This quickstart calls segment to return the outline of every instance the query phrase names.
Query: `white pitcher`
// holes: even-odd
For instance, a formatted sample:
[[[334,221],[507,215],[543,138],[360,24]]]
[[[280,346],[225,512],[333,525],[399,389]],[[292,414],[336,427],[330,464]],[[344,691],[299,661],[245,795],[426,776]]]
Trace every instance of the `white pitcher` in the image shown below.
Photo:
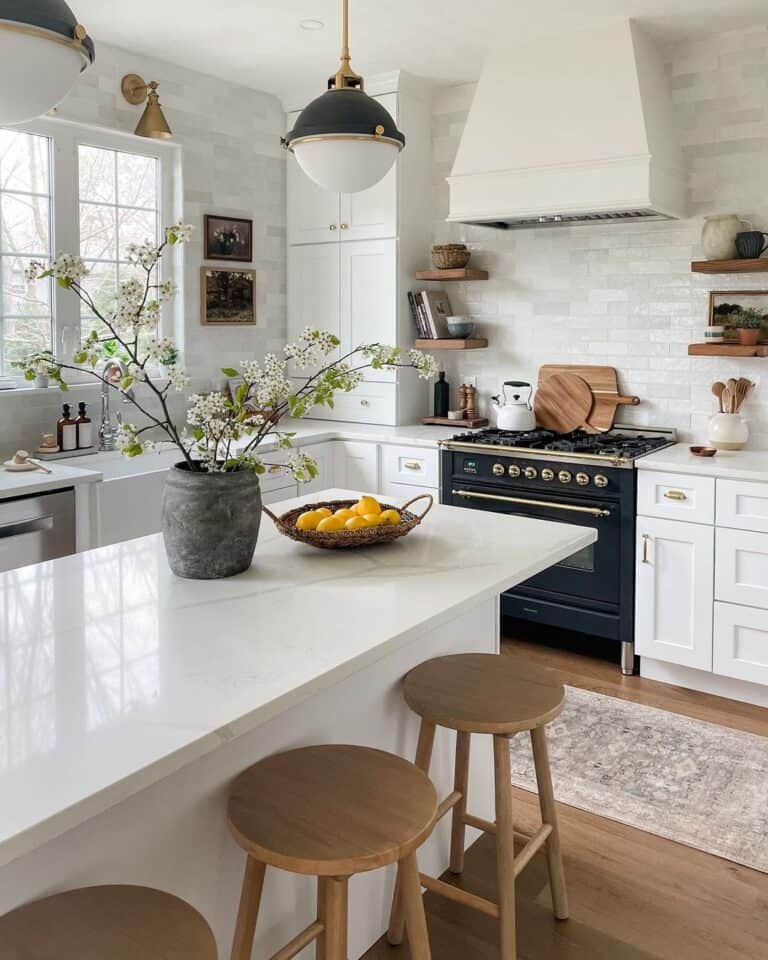
[[[735,259],[737,255],[735,240],[738,233],[751,228],[751,224],[741,219],[735,214],[721,214],[704,217],[705,221],[702,231],[701,242],[704,255],[708,260],[722,260]]]

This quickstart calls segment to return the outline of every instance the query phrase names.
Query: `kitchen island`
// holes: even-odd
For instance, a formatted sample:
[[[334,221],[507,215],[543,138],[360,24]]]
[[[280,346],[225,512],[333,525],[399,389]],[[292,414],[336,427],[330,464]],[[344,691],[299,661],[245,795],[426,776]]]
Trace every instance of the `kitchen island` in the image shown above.
[[[179,894],[203,912],[215,930],[223,957],[229,951],[244,858],[228,834],[225,813],[228,785],[236,774],[263,755],[309,743],[357,742],[413,757],[418,722],[403,704],[398,683],[406,670],[430,657],[450,652],[499,650],[499,594],[595,541],[592,529],[437,505],[419,529],[393,544],[360,550],[324,552],[286,540],[265,520],[252,569],[240,577],[216,582],[178,581],[168,570],[161,536],[154,535],[14,571],[0,576],[0,642],[5,680],[0,693],[0,913],[38,896],[80,885],[117,882],[149,884]],[[268,876],[254,957],[268,956],[315,915],[312,881],[273,871]],[[350,893],[350,956],[358,958],[386,927],[392,873],[382,870],[353,880]],[[477,745],[470,789],[474,813],[492,815],[490,752]],[[440,792],[450,791],[452,735],[441,730],[432,773]],[[433,873],[445,868],[447,821],[421,852],[423,866]],[[358,495],[334,490],[302,499],[338,499]]]

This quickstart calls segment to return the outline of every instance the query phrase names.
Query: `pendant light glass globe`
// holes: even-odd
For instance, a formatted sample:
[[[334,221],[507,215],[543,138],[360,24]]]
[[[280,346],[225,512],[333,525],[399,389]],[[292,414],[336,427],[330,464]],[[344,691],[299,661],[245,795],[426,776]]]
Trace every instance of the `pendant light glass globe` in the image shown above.
[[[332,192],[355,193],[369,188],[381,180],[392,167],[405,144],[405,137],[398,129],[393,118],[382,104],[364,92],[364,80],[351,69],[348,41],[348,0],[343,0],[343,42],[340,68],[330,80],[328,91],[314,100],[301,112],[294,127],[283,140],[283,145],[293,153],[304,172],[320,186]]]
[[[61,0],[0,0],[0,124],[17,124],[43,115],[62,100],[74,85],[79,75],[94,59],[94,45],[66,3]]]

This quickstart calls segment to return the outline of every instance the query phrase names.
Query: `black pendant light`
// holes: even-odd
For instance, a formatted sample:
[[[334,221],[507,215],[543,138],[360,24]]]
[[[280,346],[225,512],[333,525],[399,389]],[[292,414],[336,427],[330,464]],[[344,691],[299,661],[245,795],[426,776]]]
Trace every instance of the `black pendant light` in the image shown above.
[[[342,0],[343,30],[340,69],[328,80],[328,90],[308,105],[300,114],[294,127],[281,142],[292,152],[307,175],[321,186],[333,192],[352,193],[369,188],[384,177],[405,145],[405,138],[386,109],[376,100],[364,93],[364,79],[351,69],[348,33],[348,0]]]

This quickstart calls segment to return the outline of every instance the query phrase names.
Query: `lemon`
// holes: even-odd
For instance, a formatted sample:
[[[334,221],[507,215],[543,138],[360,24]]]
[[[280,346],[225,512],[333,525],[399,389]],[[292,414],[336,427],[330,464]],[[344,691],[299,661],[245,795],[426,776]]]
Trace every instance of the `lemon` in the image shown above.
[[[369,525],[365,518],[356,514],[355,516],[349,518],[345,521],[344,525],[347,530],[355,530],[367,528]]]
[[[333,532],[338,532],[344,528],[344,520],[338,517],[331,515],[320,520],[316,528],[318,532],[328,533]]]
[[[358,502],[352,509],[357,513],[362,516],[373,514],[377,515],[381,513],[381,508],[377,500],[371,496],[362,496]]]
[[[367,513],[363,517],[369,527],[377,526],[381,524],[381,515],[378,513]]]
[[[383,525],[391,525],[393,526],[398,525],[402,522],[400,514],[397,510],[391,509],[383,511],[380,515],[380,523]]]
[[[328,507],[324,507],[316,510],[315,512],[322,518],[326,518],[332,516],[332,512]]]
[[[334,515],[346,521],[347,520],[355,517],[359,515],[352,509],[348,508],[341,508],[336,511]]]
[[[317,528],[319,523],[323,518],[318,511],[309,511],[301,514],[296,521],[296,529],[304,531],[313,530]]]

